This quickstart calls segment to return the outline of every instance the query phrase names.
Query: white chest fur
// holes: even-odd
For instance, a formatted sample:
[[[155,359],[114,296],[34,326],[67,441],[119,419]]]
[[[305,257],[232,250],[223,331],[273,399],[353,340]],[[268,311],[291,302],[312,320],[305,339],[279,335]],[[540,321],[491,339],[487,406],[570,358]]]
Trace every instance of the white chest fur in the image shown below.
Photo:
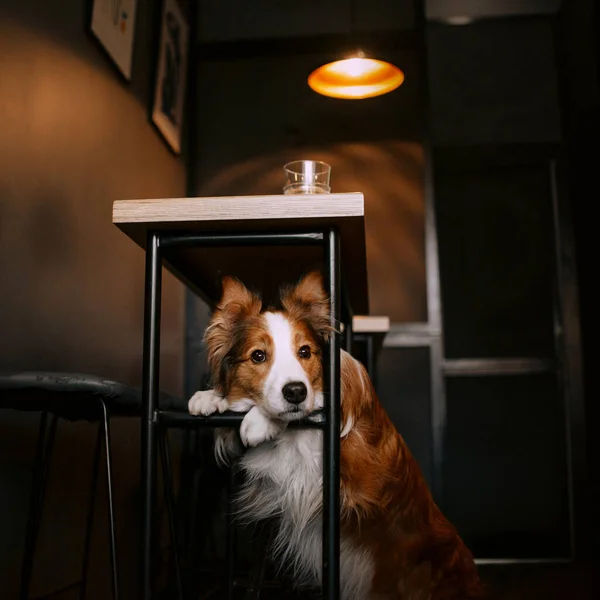
[[[274,517],[278,517],[279,525],[274,544],[274,555],[279,564],[292,567],[296,585],[319,585],[321,576],[322,486],[322,433],[314,430],[287,430],[272,441],[261,445],[248,451],[241,460],[241,467],[245,474],[245,483],[238,497],[237,508],[241,520],[249,522]],[[359,549],[347,539],[341,538],[341,595],[344,600],[367,600],[373,572],[372,559],[367,551]]]

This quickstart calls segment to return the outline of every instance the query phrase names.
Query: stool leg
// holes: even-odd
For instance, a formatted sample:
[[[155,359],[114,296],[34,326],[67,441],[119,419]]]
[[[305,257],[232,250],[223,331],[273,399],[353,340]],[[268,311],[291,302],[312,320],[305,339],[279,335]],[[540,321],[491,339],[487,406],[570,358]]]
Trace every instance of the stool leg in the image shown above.
[[[46,485],[54,444],[58,418],[53,414],[48,433],[46,434],[47,412],[43,412],[40,421],[36,446],[33,481],[30,496],[24,555],[22,564],[20,588],[19,596],[20,600],[27,600],[29,596],[29,591],[33,569],[35,552],[41,519]]]
[[[91,485],[88,512],[86,520],[86,528],[83,557],[79,598],[80,600],[84,600],[86,596],[89,565],[89,560],[91,548],[91,540],[93,525],[99,468],[103,434],[103,424],[99,422],[95,448],[93,457]]]
[[[42,412],[40,419],[35,454],[34,465],[31,488],[29,498],[28,518],[26,528],[26,538],[21,573],[21,580],[19,596],[20,600],[27,600],[29,594],[30,580],[32,572],[33,560],[35,549],[35,543],[37,536],[37,530],[39,526],[37,518],[39,499],[40,494],[43,493],[42,483],[43,477],[43,466],[44,450],[48,412]]]
[[[232,466],[229,474],[227,490],[228,508],[228,512],[226,520],[226,547],[227,565],[226,569],[227,583],[227,600],[233,600],[234,592],[234,583],[236,571],[236,554],[237,538],[235,525],[232,523],[234,505],[233,498],[236,486],[236,478],[235,467]]]
[[[178,538],[176,528],[173,492],[173,482],[168,441],[168,432],[163,429],[159,431],[158,440],[159,449],[163,471],[164,484],[168,515],[172,547],[175,567],[178,596],[179,600],[183,600],[183,590],[179,558],[179,553]]]
[[[110,436],[109,420],[106,406],[102,402],[103,416],[103,426],[105,441],[107,488],[108,509],[110,542],[110,558],[112,577],[112,592],[114,600],[118,600],[119,594],[117,563],[116,540],[116,532],[115,515],[113,497],[112,472]]]

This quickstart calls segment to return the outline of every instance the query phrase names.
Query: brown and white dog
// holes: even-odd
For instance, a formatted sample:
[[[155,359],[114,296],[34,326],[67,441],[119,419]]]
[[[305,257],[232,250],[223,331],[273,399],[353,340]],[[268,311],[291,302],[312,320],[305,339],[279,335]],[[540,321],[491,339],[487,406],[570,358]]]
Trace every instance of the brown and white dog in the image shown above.
[[[221,300],[206,331],[209,362],[215,389],[196,393],[189,401],[190,414],[205,415],[228,410],[247,412],[239,431],[245,451],[239,446],[237,432],[220,430],[216,438],[216,456],[221,461],[228,461],[237,453],[245,482],[237,501],[237,510],[247,522],[277,517],[278,527],[273,550],[278,565],[292,567],[296,583],[301,586],[319,585],[321,566],[322,433],[318,430],[286,428],[289,422],[305,417],[323,405],[322,350],[331,332],[328,300],[319,274],[310,273],[297,286],[281,291],[281,310],[264,310],[260,298],[235,279],[225,278]],[[482,597],[482,588],[471,553],[433,501],[418,465],[379,402],[364,367],[346,352],[341,353],[341,597],[345,600],[463,600]]]

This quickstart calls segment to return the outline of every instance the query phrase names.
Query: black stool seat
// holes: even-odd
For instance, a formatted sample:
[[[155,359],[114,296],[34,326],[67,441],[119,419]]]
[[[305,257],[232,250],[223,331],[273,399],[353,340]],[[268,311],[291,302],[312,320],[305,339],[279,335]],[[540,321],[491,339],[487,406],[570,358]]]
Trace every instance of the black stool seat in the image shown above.
[[[57,427],[59,420],[98,422],[98,432],[92,467],[92,481],[85,537],[81,577],[78,581],[42,597],[47,598],[79,586],[79,598],[85,598],[87,586],[90,546],[99,465],[102,445],[105,449],[109,523],[109,544],[112,581],[113,600],[118,600],[119,596],[116,554],[116,531],[112,489],[110,438],[110,418],[115,416],[126,417],[141,417],[142,395],[141,390],[93,375],[68,373],[24,371],[20,372],[0,373],[0,410],[5,409],[41,413],[27,527],[25,550],[21,575],[20,600],[28,600],[38,533],[40,525],[44,495]],[[158,406],[163,410],[187,412],[187,401],[165,393],[160,393]],[[165,454],[166,443],[160,438],[161,454]],[[49,414],[51,418],[49,428],[47,424]],[[172,485],[169,472],[169,485]]]
[[[141,390],[93,375],[83,374],[25,371],[27,372],[0,373],[0,409],[10,409],[22,411],[46,411],[59,417],[72,421],[86,420],[94,421],[103,417],[102,402],[111,416],[139,416],[141,409]],[[162,410],[187,411],[187,401],[163,392],[159,395],[159,405]]]

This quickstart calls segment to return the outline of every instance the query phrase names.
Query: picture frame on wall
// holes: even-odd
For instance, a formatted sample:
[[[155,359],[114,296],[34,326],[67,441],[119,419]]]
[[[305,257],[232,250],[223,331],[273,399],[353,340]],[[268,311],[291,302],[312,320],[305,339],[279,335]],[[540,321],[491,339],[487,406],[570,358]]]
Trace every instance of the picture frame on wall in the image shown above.
[[[90,23],[90,30],[94,37],[98,41],[105,52],[110,58],[126,81],[131,81],[136,19],[138,0],[92,0]]]
[[[164,0],[161,21],[159,46],[152,115],[152,121],[175,154],[179,155],[181,151],[187,73],[188,67],[189,41],[189,25],[179,3],[175,0]]]

